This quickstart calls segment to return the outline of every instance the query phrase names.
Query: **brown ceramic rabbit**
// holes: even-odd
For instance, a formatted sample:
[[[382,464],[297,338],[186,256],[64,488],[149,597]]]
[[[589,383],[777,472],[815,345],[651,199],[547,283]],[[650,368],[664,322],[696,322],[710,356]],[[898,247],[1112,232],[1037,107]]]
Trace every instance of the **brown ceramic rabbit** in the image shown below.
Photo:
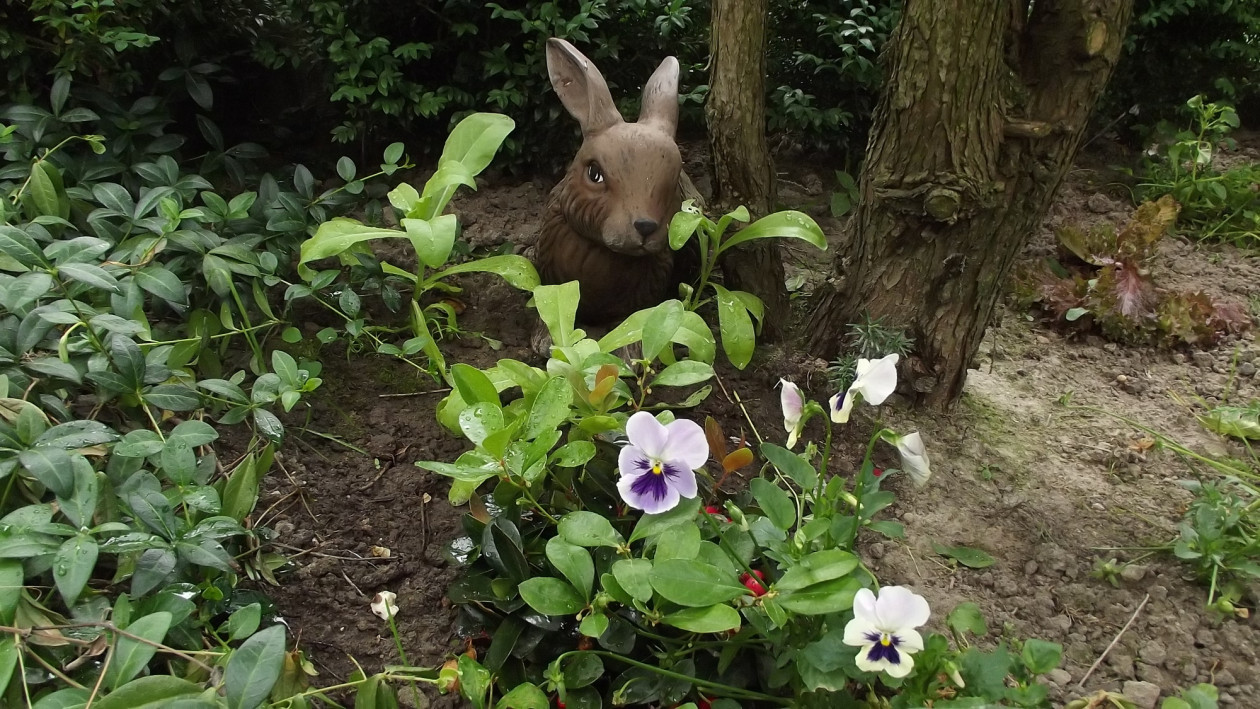
[[[681,205],[681,156],[674,138],[678,117],[677,87],[680,67],[674,56],[663,60],[644,88],[639,121],[627,124],[618,111],[603,77],[591,61],[565,40],[549,38],[546,50],[549,78],[563,105],[582,127],[583,143],[566,174],[549,196],[535,257],[543,283],[556,284],[576,280],[580,283],[579,321],[591,324],[608,323],[665,300],[677,289],[675,258],[668,244],[668,225]]]

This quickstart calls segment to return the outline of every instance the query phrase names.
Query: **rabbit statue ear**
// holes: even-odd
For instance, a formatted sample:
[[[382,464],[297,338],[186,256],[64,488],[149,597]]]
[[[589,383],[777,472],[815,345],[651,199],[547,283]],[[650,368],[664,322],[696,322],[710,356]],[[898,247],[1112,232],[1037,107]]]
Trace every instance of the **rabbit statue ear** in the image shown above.
[[[677,127],[679,110],[678,99],[679,64],[676,58],[671,56],[664,59],[644,87],[641,110],[638,122],[642,124],[655,124],[670,135],[674,135]]]
[[[555,37],[547,40],[546,55],[549,78],[554,89],[568,112],[579,122],[584,135],[597,133],[623,120],[612,98],[605,79],[593,63],[567,41]]]

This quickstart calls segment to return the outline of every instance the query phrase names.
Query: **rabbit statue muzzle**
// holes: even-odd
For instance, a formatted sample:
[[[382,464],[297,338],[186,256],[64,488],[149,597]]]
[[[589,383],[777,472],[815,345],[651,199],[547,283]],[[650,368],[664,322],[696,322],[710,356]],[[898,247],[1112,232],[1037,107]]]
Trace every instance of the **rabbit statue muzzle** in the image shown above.
[[[594,64],[567,41],[549,38],[546,51],[550,81],[564,106],[582,127],[583,143],[565,175],[550,194],[535,256],[543,282],[550,284],[579,280],[581,296],[578,317],[583,323],[601,323],[620,319],[635,311],[663,301],[678,286],[674,255],[668,244],[668,224],[681,205],[680,175],[683,162],[674,138],[678,117],[678,61],[671,56],[662,62],[644,88],[640,120],[628,124],[618,112],[606,82]]]

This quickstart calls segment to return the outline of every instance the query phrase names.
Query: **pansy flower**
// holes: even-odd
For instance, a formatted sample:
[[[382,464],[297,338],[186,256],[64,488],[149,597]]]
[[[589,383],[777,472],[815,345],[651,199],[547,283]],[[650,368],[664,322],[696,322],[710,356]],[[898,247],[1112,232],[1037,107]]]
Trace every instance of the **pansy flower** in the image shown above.
[[[627,505],[650,514],[662,513],[675,507],[682,497],[693,498],[697,496],[697,482],[694,471],[704,465],[709,455],[709,448],[703,429],[693,421],[682,419],[663,425],[647,412],[639,411],[627,420],[626,431],[629,442],[619,453],[620,479],[617,484],[620,495]]]
[[[854,599],[854,618],[845,627],[843,640],[845,644],[861,648],[856,658],[857,668],[869,672],[886,672],[890,677],[898,678],[907,676],[913,668],[913,653],[923,650],[923,639],[915,629],[925,624],[930,616],[930,607],[924,598],[903,587],[888,586],[880,589],[878,597],[868,589],[859,590]]]
[[[861,400],[873,405],[880,405],[896,389],[897,373],[896,366],[900,356],[896,352],[877,360],[857,359],[855,379],[846,392],[836,394],[829,400],[832,421],[836,423],[847,423],[852,409],[860,396]]]

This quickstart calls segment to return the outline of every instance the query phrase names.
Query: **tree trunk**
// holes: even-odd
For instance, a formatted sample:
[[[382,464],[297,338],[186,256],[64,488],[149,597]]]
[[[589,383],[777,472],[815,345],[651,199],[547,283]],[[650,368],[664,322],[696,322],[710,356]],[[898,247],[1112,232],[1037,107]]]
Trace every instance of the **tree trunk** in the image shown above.
[[[840,288],[821,293],[810,324],[810,350],[826,359],[836,355],[845,326],[865,312],[907,332],[915,346],[901,373],[918,404],[942,408],[956,403],[1016,256],[1043,219],[1064,175],[1071,165],[1092,110],[1117,60],[1134,0],[1036,0],[1029,12],[1027,0],[904,0],[901,21],[883,56],[889,71],[862,173],[855,240],[846,263],[836,255],[836,275],[849,271]]]
[[[706,104],[706,114],[711,144],[718,209],[728,209],[743,203],[755,217],[765,216],[772,208],[775,200],[775,176],[766,141],[765,94],[765,61],[768,0],[712,0],[710,88]],[[772,240],[762,240],[734,250],[722,265],[731,287],[748,291],[759,297],[766,306],[762,338],[772,340],[781,337],[788,312],[788,299],[784,284],[784,271],[777,244]]]

